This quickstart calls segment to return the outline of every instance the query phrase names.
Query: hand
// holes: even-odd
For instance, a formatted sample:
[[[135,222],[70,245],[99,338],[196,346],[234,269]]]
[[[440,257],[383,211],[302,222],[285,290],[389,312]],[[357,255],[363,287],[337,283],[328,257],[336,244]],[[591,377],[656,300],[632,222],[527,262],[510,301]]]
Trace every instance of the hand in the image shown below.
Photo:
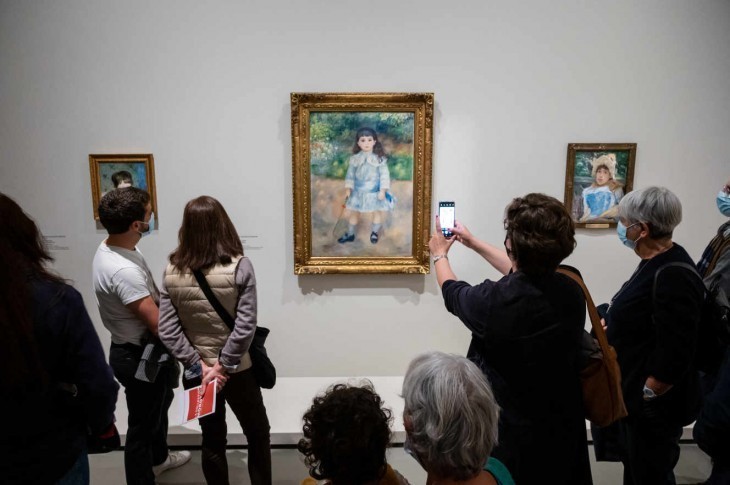
[[[456,240],[468,248],[473,249],[473,245],[474,241],[473,236],[466,226],[462,225],[459,221],[455,221],[455,225],[452,231],[454,233]]]
[[[600,322],[603,329],[605,332],[607,329],[607,325],[604,318],[601,318]]]
[[[385,199],[385,189],[383,189],[379,191],[378,196],[377,195],[378,200],[382,200],[381,201]]]
[[[654,391],[657,397],[661,396],[668,392],[673,386],[673,384],[668,384],[658,380],[652,376],[648,376],[645,382],[645,385]]]
[[[345,192],[345,197],[348,198],[350,197],[351,193],[352,190],[349,188],[347,188]]]
[[[443,235],[438,216],[436,216],[435,224],[436,228],[434,233],[429,241],[429,249],[432,256],[441,255],[446,255],[456,239],[453,237],[448,239]]]
[[[217,392],[221,392],[228,379],[227,371],[217,362],[211,367],[207,366],[201,359],[202,370],[203,368],[202,387],[201,396],[204,396],[208,385],[211,382],[215,379],[217,380]]]

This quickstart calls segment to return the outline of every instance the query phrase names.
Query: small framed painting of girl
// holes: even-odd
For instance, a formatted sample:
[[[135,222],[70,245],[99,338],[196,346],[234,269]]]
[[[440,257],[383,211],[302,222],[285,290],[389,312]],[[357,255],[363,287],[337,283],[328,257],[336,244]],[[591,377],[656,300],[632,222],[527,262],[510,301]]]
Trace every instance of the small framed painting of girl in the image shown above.
[[[597,144],[584,144],[572,143],[568,147],[565,192],[565,205],[570,211],[576,227],[593,228],[602,228],[615,227],[618,221],[617,215],[618,205],[622,197],[632,189],[637,143]]]
[[[429,273],[428,243],[430,225],[431,163],[432,151],[433,96],[429,93],[291,93],[292,122],[294,215],[294,274],[357,273]]]
[[[109,191],[132,186],[147,191],[150,195],[153,214],[157,219],[156,189],[155,184],[154,161],[152,154],[89,154],[93,211],[95,220],[99,220],[98,207],[101,198]]]

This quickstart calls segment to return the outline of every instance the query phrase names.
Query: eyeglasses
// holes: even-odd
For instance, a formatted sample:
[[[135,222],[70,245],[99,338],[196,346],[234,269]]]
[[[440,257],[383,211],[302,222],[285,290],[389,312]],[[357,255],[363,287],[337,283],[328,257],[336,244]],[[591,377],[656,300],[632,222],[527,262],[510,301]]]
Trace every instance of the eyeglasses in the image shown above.
[[[508,247],[507,246],[507,241],[509,238],[507,235],[504,240],[504,244],[506,252],[509,255],[507,256],[511,256],[512,252],[512,249]]]

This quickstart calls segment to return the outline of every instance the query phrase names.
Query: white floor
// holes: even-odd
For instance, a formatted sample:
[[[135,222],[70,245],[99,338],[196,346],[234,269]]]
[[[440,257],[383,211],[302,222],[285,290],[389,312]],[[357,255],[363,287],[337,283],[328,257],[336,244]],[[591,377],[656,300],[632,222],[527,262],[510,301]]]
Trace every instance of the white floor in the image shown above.
[[[274,483],[279,485],[300,483],[308,474],[300,454],[295,449],[273,449],[272,454],[272,464]],[[703,482],[711,472],[709,458],[694,445],[683,445],[679,463],[675,470],[678,484],[694,484]],[[90,457],[91,467],[91,484],[124,485],[123,452],[115,452],[104,455],[94,455]],[[178,484],[182,485],[205,484],[200,463],[200,451],[193,451],[193,458],[189,463],[178,469],[168,471],[157,479],[159,484]],[[425,474],[418,464],[400,448],[389,449],[388,462],[400,472],[414,485],[425,483]],[[593,458],[593,451],[591,447],[591,455],[594,485],[610,485],[622,483],[622,465],[615,463],[594,463]],[[228,455],[231,484],[249,484],[246,466],[246,450],[230,450]]]

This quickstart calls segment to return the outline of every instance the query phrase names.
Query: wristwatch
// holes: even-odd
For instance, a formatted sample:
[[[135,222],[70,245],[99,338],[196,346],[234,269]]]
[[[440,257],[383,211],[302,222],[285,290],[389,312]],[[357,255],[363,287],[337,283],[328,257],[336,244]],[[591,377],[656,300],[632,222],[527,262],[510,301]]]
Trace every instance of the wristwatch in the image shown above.
[[[236,371],[240,362],[232,365],[227,365],[223,363],[221,359],[222,349],[219,351],[218,360],[219,364],[225,369],[227,373],[231,373]]]
[[[645,385],[644,384],[643,391],[643,399],[646,401],[650,401],[658,397],[654,390]]]
[[[437,255],[433,256],[433,262],[434,264],[441,259],[448,259],[448,258],[446,254],[441,254],[443,255]]]

